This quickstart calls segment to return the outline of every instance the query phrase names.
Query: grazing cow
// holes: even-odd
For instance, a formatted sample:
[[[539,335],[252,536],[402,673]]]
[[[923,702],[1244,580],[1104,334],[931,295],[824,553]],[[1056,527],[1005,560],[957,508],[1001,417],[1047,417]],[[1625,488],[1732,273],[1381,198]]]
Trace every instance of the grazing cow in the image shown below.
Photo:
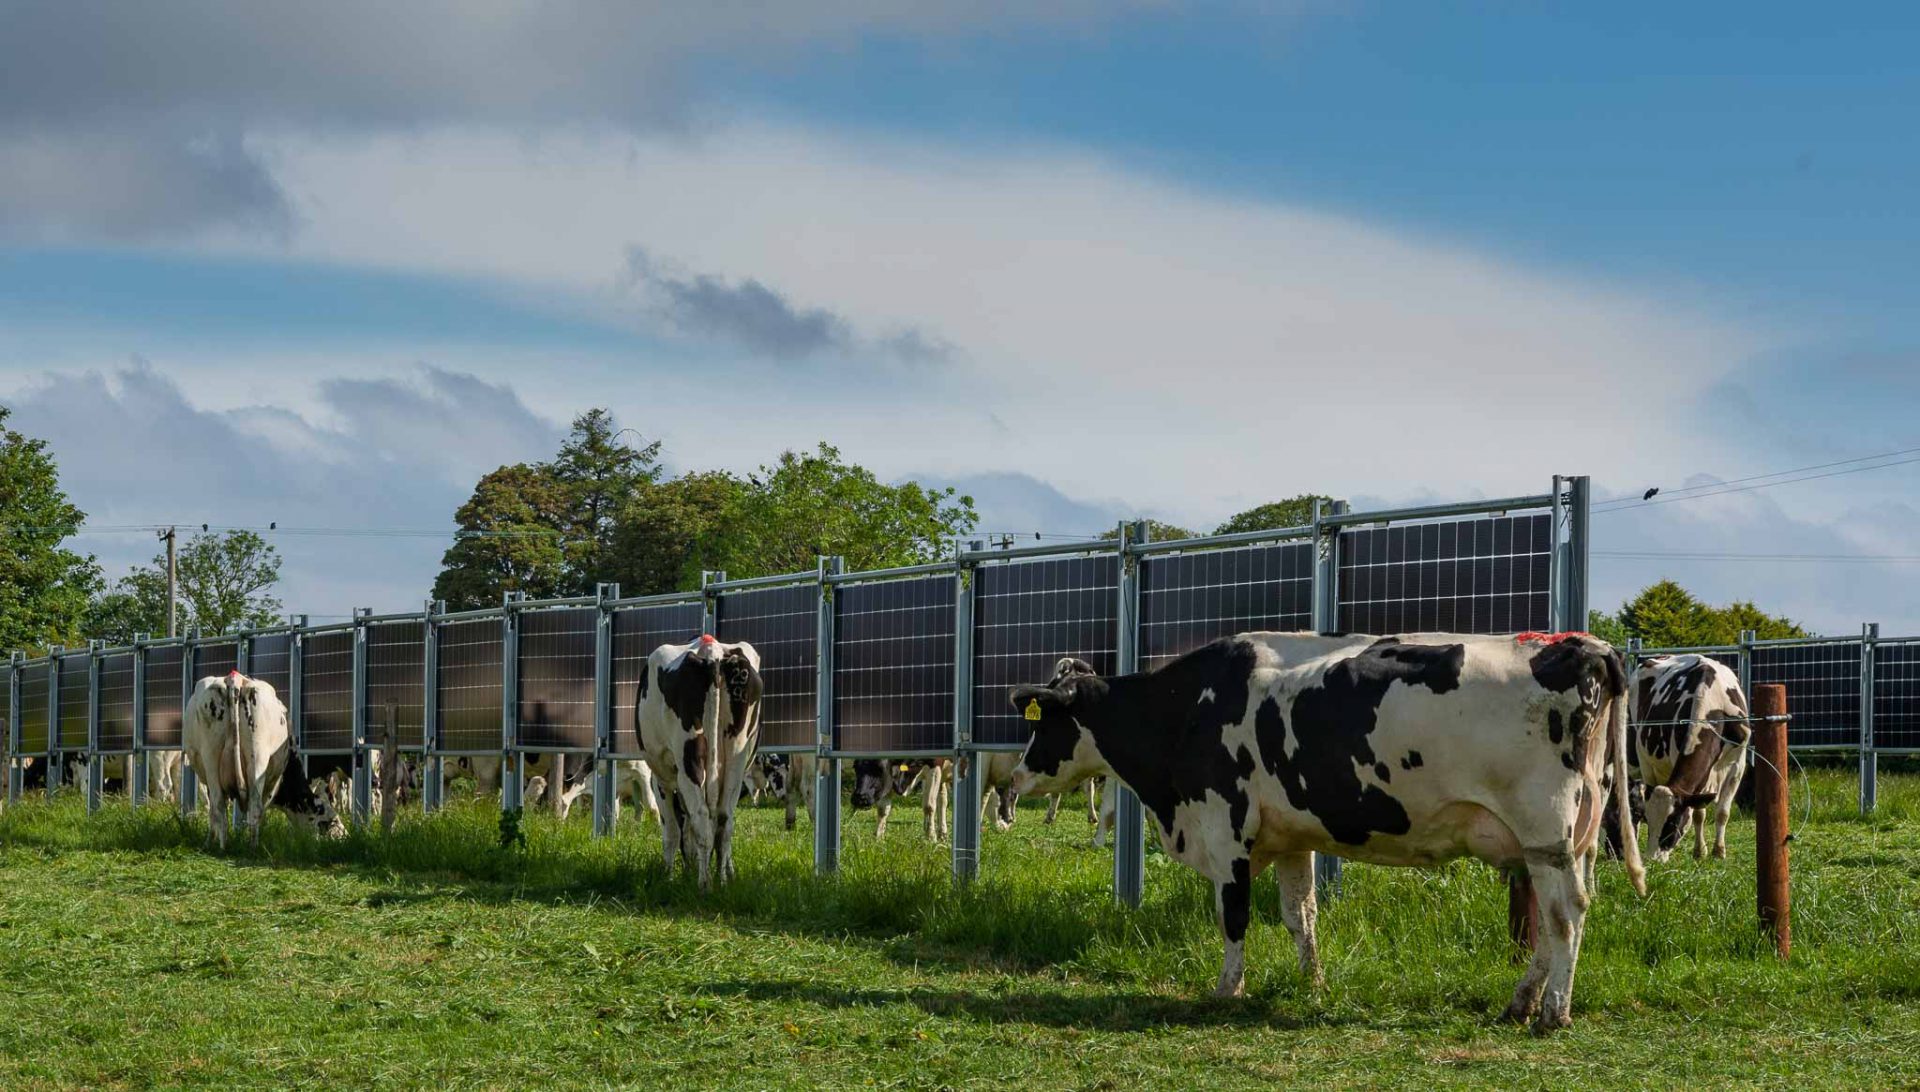
[[[696,872],[701,891],[710,889],[715,871],[722,883],[735,875],[732,857],[733,817],[757,742],[762,691],[758,653],[749,643],[722,643],[705,634],[698,641],[684,645],[662,645],[651,654],[638,685],[635,707],[637,739],[661,784],[663,845],[667,870],[672,871],[676,854]]]
[[[1469,855],[1504,869],[1525,868],[1537,893],[1541,925],[1535,954],[1505,1016],[1544,1031],[1569,1024],[1572,982],[1588,899],[1581,865],[1599,838],[1602,765],[1611,753],[1616,779],[1624,783],[1628,680],[1621,658],[1609,645],[1582,634],[1514,638],[1432,634],[1389,637],[1254,633],[1219,640],[1149,673],[1112,677],[1072,674],[1053,686],[1018,686],[1010,696],[1034,732],[1012,779],[1016,791],[1052,791],[1106,767],[1136,793],[1156,823],[1164,850],[1212,880],[1226,951],[1218,994],[1241,992],[1252,881],[1270,864],[1279,872],[1283,917],[1296,942],[1302,971],[1318,982],[1312,858],[1315,851],[1378,864],[1426,866]],[[1630,842],[1626,865],[1635,886],[1644,892],[1643,869]]]
[[[982,816],[992,815],[995,829],[1002,831],[1010,829],[1017,817],[1017,803],[1019,796],[1011,788],[1011,776],[1019,760],[1018,752],[994,752],[984,754]],[[1085,780],[1089,823],[1095,827],[1091,845],[1097,848],[1103,844],[1102,831],[1112,828],[1112,806],[1109,800],[1103,809],[1098,790],[1101,777],[1091,777]],[[1055,821],[1064,793],[1049,794],[1044,822],[1049,826]]]
[[[647,763],[643,760],[618,760],[613,762],[614,776],[612,822],[618,824],[622,799],[629,800],[639,813],[651,816],[656,822],[660,820],[661,813],[656,781]],[[596,795],[596,781],[590,778],[579,795],[590,802]],[[545,776],[537,776],[529,780],[527,789],[530,799],[536,784],[544,791],[546,784]]]
[[[788,756],[785,830],[795,830],[798,809],[803,803],[811,822],[814,817],[816,782],[818,760],[816,755],[807,753],[795,753]]]
[[[854,762],[854,785],[849,800],[854,811],[873,806],[877,814],[875,838],[884,838],[894,796],[909,796],[918,789],[922,797],[925,836],[931,841],[944,841],[948,833],[945,803],[953,764],[949,758],[892,762],[880,759],[859,759]]]
[[[764,797],[783,800],[789,790],[788,779],[788,757],[783,754],[765,754],[756,756],[750,767],[745,789],[756,807]]]
[[[226,804],[230,797],[243,811],[250,842],[257,846],[264,807],[277,791],[291,748],[287,712],[271,684],[233,672],[224,677],[209,676],[198,681],[186,706],[182,737],[186,760],[208,792],[210,840],[224,850],[227,840]]]
[[[1635,723],[1626,740],[1629,769],[1644,789],[1644,814],[1652,840],[1650,858],[1657,863],[1666,860],[1690,825],[1695,829],[1694,857],[1706,854],[1704,809],[1716,804],[1713,856],[1726,857],[1726,830],[1746,764],[1751,735],[1747,700],[1735,671],[1711,658],[1695,654],[1653,656],[1642,663],[1633,678]],[[1619,826],[1609,823],[1608,847],[1617,852],[1620,838]]]

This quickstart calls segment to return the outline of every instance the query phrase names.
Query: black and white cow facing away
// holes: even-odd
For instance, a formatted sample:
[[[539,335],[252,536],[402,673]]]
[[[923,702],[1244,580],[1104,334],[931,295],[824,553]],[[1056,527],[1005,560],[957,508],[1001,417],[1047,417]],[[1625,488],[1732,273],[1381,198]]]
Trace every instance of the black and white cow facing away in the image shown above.
[[[1714,857],[1726,857],[1726,830],[1747,761],[1751,733],[1747,721],[1749,706],[1735,671],[1709,657],[1693,654],[1655,656],[1642,663],[1633,677],[1635,725],[1628,736],[1628,767],[1644,786],[1644,812],[1652,839],[1651,860],[1665,861],[1690,824],[1694,826],[1696,859],[1706,853],[1704,808],[1715,804]],[[1608,831],[1610,844],[1617,841],[1617,830]]]
[[[877,814],[875,837],[884,839],[894,798],[910,796],[917,792],[921,795],[925,837],[932,842],[945,841],[948,832],[947,795],[951,781],[952,760],[944,758],[900,761],[876,759],[857,759],[853,767],[853,785],[849,801],[855,811],[873,807]]]
[[[733,818],[757,743],[762,689],[758,652],[748,643],[729,644],[705,635],[689,645],[662,645],[651,654],[637,688],[636,726],[639,743],[661,787],[663,844],[668,872],[672,871],[676,855],[697,873],[700,889],[709,890],[716,870],[722,883],[734,876],[732,854]]]
[[[1523,642],[1507,637],[1426,634],[1392,637],[1252,633],[1217,641],[1149,673],[1112,677],[1071,674],[1056,685],[1017,687],[1010,696],[1034,732],[1012,781],[1016,790],[1047,792],[1106,767],[1140,797],[1168,853],[1211,879],[1227,951],[1217,993],[1241,992],[1252,880],[1271,864],[1279,874],[1284,922],[1295,938],[1302,971],[1318,981],[1312,854],[1320,851],[1375,864],[1426,866],[1469,855],[1501,868],[1526,868],[1538,898],[1541,926],[1535,953],[1505,1015],[1542,1031],[1569,1024],[1573,978],[1588,900],[1582,865],[1599,837],[1603,763],[1612,755],[1616,779],[1624,781],[1627,680],[1623,661],[1607,644],[1580,634]],[[1630,847],[1626,865],[1636,888],[1645,891],[1638,853]]]
[[[277,791],[291,751],[291,736],[287,711],[271,684],[233,672],[223,677],[209,676],[198,680],[183,710],[182,744],[186,761],[206,790],[209,813],[209,841],[224,849],[228,841],[227,803],[230,799],[242,813],[250,842],[257,846],[265,806]]]

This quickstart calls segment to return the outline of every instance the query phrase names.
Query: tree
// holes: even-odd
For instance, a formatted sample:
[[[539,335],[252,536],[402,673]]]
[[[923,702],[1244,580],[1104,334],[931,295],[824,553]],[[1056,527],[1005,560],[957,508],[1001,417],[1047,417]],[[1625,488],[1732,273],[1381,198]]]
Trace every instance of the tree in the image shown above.
[[[1315,500],[1327,506],[1333,501],[1331,497],[1315,494],[1303,494],[1250,508],[1231,517],[1216,528],[1214,534],[1228,534],[1308,525],[1312,522]]]
[[[1148,540],[1157,542],[1199,537],[1196,532],[1168,523],[1153,519],[1146,519]],[[1099,539],[1109,541],[1118,538],[1118,528],[1113,528],[1102,532]]]
[[[1729,644],[1738,641],[1740,630],[1753,629],[1757,638],[1763,640],[1811,636],[1808,630],[1786,618],[1767,614],[1750,601],[1736,601],[1715,612],[1718,630],[1713,643]]]
[[[745,497],[748,483],[724,471],[695,472],[665,482],[641,484],[619,514],[607,561],[607,578],[619,582],[624,595],[648,595],[697,588],[699,571],[724,564],[718,557],[720,539]]]
[[[590,591],[595,583],[609,579],[610,562],[620,514],[643,487],[656,483],[662,473],[657,461],[662,445],[657,441],[632,448],[619,443],[620,430],[609,409],[595,408],[575,417],[569,437],[548,469],[554,479],[567,490],[568,508],[565,529],[572,538],[568,551],[570,584],[582,593]]]
[[[220,633],[235,627],[268,626],[279,621],[283,604],[270,592],[279,579],[280,559],[276,549],[255,532],[238,530],[193,536],[178,550],[176,574],[180,629],[197,628],[203,633]],[[166,558],[163,550],[151,562],[128,573],[109,591],[96,597],[90,606],[86,635],[115,644],[129,644],[136,633],[165,634],[167,597]]]
[[[575,593],[566,552],[566,529],[571,526],[570,491],[543,465],[516,464],[497,468],[479,481],[471,498],[454,514],[459,528],[454,544],[443,555],[443,569],[434,584],[434,596],[447,602],[451,609],[476,609],[499,604],[505,591],[520,591],[538,599]]]
[[[1589,630],[1613,643],[1624,644],[1627,638],[1638,637],[1648,648],[1735,644],[1742,630],[1752,629],[1760,639],[1807,636],[1807,630],[1788,619],[1767,614],[1750,601],[1736,601],[1721,609],[1704,603],[1672,580],[1662,580],[1643,589],[1614,615],[1590,611]]]
[[[1588,632],[1616,647],[1624,649],[1631,635],[1617,615],[1597,610],[1589,610],[1587,628]]]
[[[24,436],[4,425],[11,411],[0,405],[0,537],[5,540],[0,552],[0,650],[22,649],[37,653],[54,644],[76,645],[83,640],[89,602],[99,589],[102,575],[93,557],[68,549],[64,542],[78,531],[85,517],[59,486],[57,466],[44,441]]]
[[[949,488],[928,488],[912,481],[888,486],[863,467],[843,462],[838,449],[822,442],[812,453],[785,452],[773,466],[762,466],[749,482],[713,537],[712,567],[725,569],[732,578],[812,570],[819,555],[843,555],[850,570],[871,569],[928,562],[950,556],[954,540],[972,531],[977,519],[972,499]]]

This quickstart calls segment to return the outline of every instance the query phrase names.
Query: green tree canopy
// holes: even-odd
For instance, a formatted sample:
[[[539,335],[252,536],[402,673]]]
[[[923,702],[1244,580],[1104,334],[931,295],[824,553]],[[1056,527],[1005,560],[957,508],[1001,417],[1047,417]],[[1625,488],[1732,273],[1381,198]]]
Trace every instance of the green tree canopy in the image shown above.
[[[1673,580],[1662,580],[1643,589],[1614,615],[1590,611],[1589,630],[1616,644],[1637,636],[1648,647],[1680,647],[1706,645],[1729,645],[1737,642],[1742,629],[1753,629],[1761,639],[1809,635],[1805,629],[1788,619],[1767,614],[1750,601],[1737,601],[1723,608],[1706,604]]]
[[[237,626],[255,627],[278,623],[283,605],[271,592],[278,581],[281,562],[276,549],[253,531],[236,530],[194,535],[178,548],[176,568],[177,624],[181,632],[194,627],[205,633],[220,633]],[[146,565],[134,569],[91,603],[86,635],[115,644],[128,644],[137,633],[165,634],[167,606],[166,557],[162,550]]]
[[[546,469],[567,494],[568,584],[582,594],[590,592],[595,583],[608,579],[620,515],[642,488],[657,482],[662,472],[658,462],[661,445],[658,441],[631,447],[619,442],[621,431],[609,409],[595,408],[574,418],[569,437]]]
[[[454,515],[459,528],[454,544],[443,554],[443,569],[434,583],[434,598],[445,600],[451,609],[476,609],[499,604],[505,591],[521,591],[538,599],[574,593],[567,556],[567,534],[573,523],[569,490],[543,465],[516,464],[495,469],[480,480],[470,498]]]
[[[819,555],[843,555],[850,570],[871,569],[928,562],[950,555],[955,539],[972,531],[977,519],[972,499],[949,488],[929,488],[914,482],[887,485],[865,468],[843,461],[838,449],[823,442],[811,453],[784,452],[775,464],[762,466],[749,480],[713,540],[714,552],[705,567],[723,569],[734,578],[802,571],[813,568]]]
[[[1149,541],[1158,542],[1197,537],[1197,533],[1191,530],[1155,519],[1146,519]],[[1112,540],[1118,537],[1118,528],[1105,530],[1100,536],[1100,540]]]
[[[748,484],[724,471],[695,472],[663,482],[640,484],[619,514],[609,551],[606,578],[618,582],[624,595],[648,595],[697,588],[700,570],[717,566],[710,562],[718,556],[719,543],[745,500]]]
[[[1308,525],[1312,523],[1315,500],[1330,505],[1333,498],[1317,494],[1303,494],[1257,506],[1238,513],[1222,523],[1215,529],[1214,534],[1228,534]]]
[[[11,411],[0,405],[0,536],[4,536],[4,547],[0,549],[0,650],[19,649],[37,653],[54,644],[74,645],[84,641],[89,602],[101,587],[101,573],[93,557],[68,549],[65,542],[77,532],[86,517],[60,489],[57,466],[44,441],[25,436],[4,426]]]

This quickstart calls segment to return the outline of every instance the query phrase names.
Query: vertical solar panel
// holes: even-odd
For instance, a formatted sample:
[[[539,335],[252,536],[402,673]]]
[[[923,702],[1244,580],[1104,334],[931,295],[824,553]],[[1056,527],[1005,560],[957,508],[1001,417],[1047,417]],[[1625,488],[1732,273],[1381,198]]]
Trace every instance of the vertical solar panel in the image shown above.
[[[634,756],[641,753],[636,726],[635,709],[639,683],[651,653],[663,644],[685,644],[699,637],[704,619],[704,606],[698,599],[687,602],[649,605],[615,610],[612,619],[612,668],[611,693],[614,753]]]
[[[761,658],[762,696],[760,747],[764,750],[813,750],[818,743],[817,676],[819,637],[819,584],[812,582],[782,587],[726,592],[717,596],[716,638],[731,643],[744,641],[752,645]]]
[[[306,634],[303,638],[301,662],[302,723],[302,749],[306,752],[350,753],[353,748],[353,655],[356,636],[352,629],[336,629]]]
[[[1071,656],[1086,660],[1099,674],[1113,674],[1117,668],[1119,558],[1113,554],[1084,557],[982,564],[976,568],[973,600],[974,650],[973,742],[982,747],[1023,747],[1032,733],[1021,716],[1008,704],[1008,691],[1016,685],[1047,682],[1059,658]]]
[[[835,592],[833,736],[836,751],[874,754],[950,750],[953,746],[955,576],[937,575],[865,584],[840,585]]]
[[[1140,563],[1138,657],[1140,670],[1154,670],[1169,661],[1221,637],[1249,631],[1292,631],[1312,629],[1312,544],[1291,542],[1250,547],[1143,557]]]
[[[130,650],[117,650],[101,654],[99,658],[99,699],[97,748],[99,753],[122,754],[130,752],[133,746],[134,653]]]
[[[500,753],[502,741],[503,699],[503,619],[497,615],[475,619],[440,623],[437,638],[437,705],[439,717],[439,749],[453,753]]]
[[[1519,516],[1482,517],[1443,522],[1347,530],[1339,534],[1336,628],[1343,632],[1386,634],[1429,631],[1492,634],[1549,629],[1553,540],[1552,515],[1545,512]]]
[[[1920,750],[1920,642],[1884,643],[1877,644],[1874,653],[1874,744],[1876,748],[1907,750]]]
[[[1754,685],[1777,683],[1786,685],[1789,711],[1788,739],[1790,747],[1813,748],[1853,748],[1860,743],[1860,683],[1861,643],[1856,640],[1781,646],[1759,646],[1752,649],[1751,679]]]
[[[238,668],[238,643],[236,639],[222,639],[203,642],[194,646],[194,665],[193,678],[195,682],[208,677],[224,677]]]
[[[49,751],[51,737],[49,727],[49,697],[52,684],[52,665],[48,659],[26,662],[20,669],[21,718],[20,755],[46,755]]]
[[[595,630],[598,608],[588,607],[525,611],[519,615],[518,744],[523,747],[592,750],[596,747],[594,722]]]
[[[366,625],[366,687],[364,714],[369,738],[380,739],[390,709],[394,717],[399,748],[417,750],[424,747],[424,702],[425,622],[404,620],[373,623]]]
[[[176,749],[181,746],[184,674],[183,665],[185,650],[180,643],[146,648],[143,654],[145,658],[144,679],[145,724],[143,728],[143,743],[149,749]]]
[[[61,656],[57,662],[59,694],[59,742],[62,750],[75,751],[85,750],[90,742],[91,685],[90,674],[91,658],[86,655]]]
[[[7,733],[4,740],[5,747],[10,749],[13,744],[12,736],[13,688],[11,681],[13,677],[14,667],[9,663],[0,667],[0,733]]]
[[[275,632],[256,635],[249,639],[247,675],[272,686],[283,703],[291,701],[291,651],[294,637],[290,632]]]

